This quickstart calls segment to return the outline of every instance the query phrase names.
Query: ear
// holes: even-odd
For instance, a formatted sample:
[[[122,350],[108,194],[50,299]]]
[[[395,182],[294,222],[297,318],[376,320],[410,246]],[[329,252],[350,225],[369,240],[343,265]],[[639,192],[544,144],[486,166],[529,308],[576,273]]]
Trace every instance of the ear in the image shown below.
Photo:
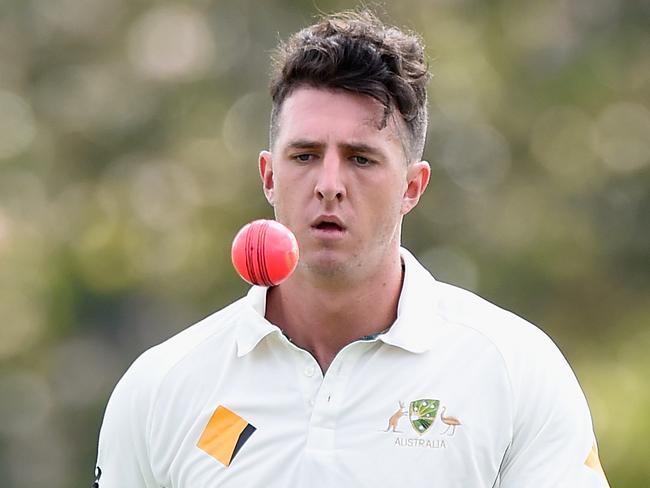
[[[261,151],[259,157],[259,170],[263,185],[263,190],[268,202],[273,206],[274,202],[274,180],[272,162],[272,154],[268,151]]]
[[[426,189],[430,178],[431,171],[429,163],[425,161],[421,161],[410,164],[407,168],[406,182],[407,184],[403,197],[401,209],[402,215],[406,215],[409,212],[417,205],[421,196]]]

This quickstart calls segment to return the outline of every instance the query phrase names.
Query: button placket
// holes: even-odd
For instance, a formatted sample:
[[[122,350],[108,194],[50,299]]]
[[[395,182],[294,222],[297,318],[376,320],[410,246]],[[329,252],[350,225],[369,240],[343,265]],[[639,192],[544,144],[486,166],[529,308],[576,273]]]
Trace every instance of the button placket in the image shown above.
[[[312,364],[307,364],[309,365],[305,366],[304,371],[305,376],[310,377],[310,378],[314,375],[316,367]]]
[[[303,380],[307,386],[308,403],[311,408],[315,406],[318,393],[322,384],[322,377],[318,378],[321,376],[317,374],[317,366],[314,364],[315,360],[309,356],[309,360],[312,364],[306,364],[303,369]]]
[[[297,376],[297,381],[303,395],[305,407],[309,416],[311,416],[311,412],[315,404],[315,400],[321,385],[323,379],[315,359],[310,353],[296,346],[289,341],[285,341],[290,352],[295,358],[295,369]]]
[[[324,376],[316,396],[312,412],[307,440],[307,449],[311,452],[330,452],[335,448],[336,428],[345,403],[345,391],[348,381],[348,373],[365,349],[365,344],[353,343],[342,349],[337,355]]]

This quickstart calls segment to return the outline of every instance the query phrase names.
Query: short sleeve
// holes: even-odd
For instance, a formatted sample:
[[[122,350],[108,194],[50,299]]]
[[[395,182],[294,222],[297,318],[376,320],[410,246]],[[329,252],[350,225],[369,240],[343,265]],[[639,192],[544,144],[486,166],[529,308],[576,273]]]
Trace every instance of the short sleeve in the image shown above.
[[[511,378],[513,389],[514,424],[512,441],[506,452],[500,472],[500,488],[608,488],[608,483],[599,462],[589,409],[583,392],[573,372],[567,362],[553,342],[539,330],[531,327],[526,333],[535,337],[524,338],[516,360],[511,363]]]
[[[118,383],[111,396],[106,408],[102,425],[100,429],[96,474],[96,487],[101,488],[156,488],[160,486],[156,481],[152,472],[148,454],[147,428],[151,401],[149,378],[142,374],[142,356],[129,369]]]

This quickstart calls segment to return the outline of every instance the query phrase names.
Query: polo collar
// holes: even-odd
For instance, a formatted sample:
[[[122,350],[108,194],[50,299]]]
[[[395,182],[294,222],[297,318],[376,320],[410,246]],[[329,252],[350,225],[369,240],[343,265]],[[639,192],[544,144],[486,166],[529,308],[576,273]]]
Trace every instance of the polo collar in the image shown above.
[[[237,355],[241,357],[251,352],[264,337],[274,332],[282,334],[280,329],[265,318],[266,302],[268,287],[252,286],[249,290],[247,294],[242,300],[244,307],[240,316],[241,320],[238,325],[237,336]]]
[[[437,326],[442,320],[438,313],[439,294],[437,281],[433,277],[417,260],[408,250],[402,247],[399,251],[404,264],[405,272],[402,288],[398,302],[397,319],[386,333],[379,335],[378,339],[387,344],[398,347],[413,353],[422,353],[432,349]]]
[[[433,347],[435,326],[441,320],[437,312],[438,304],[437,282],[407,249],[401,247],[400,252],[405,268],[404,280],[398,303],[397,318],[388,331],[380,335],[376,338],[387,344],[415,353],[424,353]],[[263,338],[274,332],[282,336],[281,330],[265,318],[266,302],[268,287],[252,286],[242,301],[243,308],[237,333],[237,353],[240,358],[252,351]]]

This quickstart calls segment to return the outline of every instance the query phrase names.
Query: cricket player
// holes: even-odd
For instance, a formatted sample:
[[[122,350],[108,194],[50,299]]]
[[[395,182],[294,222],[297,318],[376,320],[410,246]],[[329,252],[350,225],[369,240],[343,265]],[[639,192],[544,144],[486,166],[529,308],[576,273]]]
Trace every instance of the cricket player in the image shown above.
[[[423,48],[418,36],[384,24],[369,12],[329,15],[292,36],[278,47],[271,82],[272,111],[269,148],[258,155],[262,189],[278,220],[294,231],[301,250],[297,268],[288,280],[272,288],[253,286],[246,296],[141,355],[118,383],[108,403],[101,430],[94,487],[107,488],[375,487],[511,488],[603,488],[608,486],[599,462],[588,405],[573,372],[553,342],[535,326],[469,292],[437,281],[401,243],[402,219],[418,204],[432,173],[429,164],[422,160],[427,124],[427,85],[429,74]]]

